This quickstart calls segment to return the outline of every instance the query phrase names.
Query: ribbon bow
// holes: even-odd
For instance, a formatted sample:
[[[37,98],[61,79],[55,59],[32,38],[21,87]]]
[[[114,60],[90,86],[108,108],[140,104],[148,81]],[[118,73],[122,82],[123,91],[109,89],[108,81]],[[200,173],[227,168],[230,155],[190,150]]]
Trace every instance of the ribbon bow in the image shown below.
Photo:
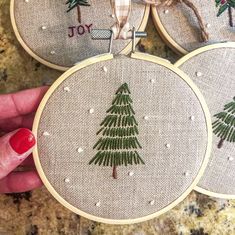
[[[116,18],[116,23],[112,26],[113,36],[114,34],[114,39],[127,39],[131,37],[130,27],[129,22],[128,22],[131,10],[131,0],[110,0],[113,13],[113,14]],[[198,21],[199,26],[201,31],[201,36],[203,41],[206,42],[208,41],[209,37],[208,33],[207,33],[205,25],[201,16],[199,12],[194,4],[191,0],[138,0],[141,2],[157,6],[169,6],[180,3],[183,3],[193,11]]]
[[[116,22],[112,27],[112,28],[114,39],[127,39],[130,35],[130,26],[129,22],[128,22],[131,10],[131,0],[111,0],[111,4],[113,12],[113,14],[116,18]]]

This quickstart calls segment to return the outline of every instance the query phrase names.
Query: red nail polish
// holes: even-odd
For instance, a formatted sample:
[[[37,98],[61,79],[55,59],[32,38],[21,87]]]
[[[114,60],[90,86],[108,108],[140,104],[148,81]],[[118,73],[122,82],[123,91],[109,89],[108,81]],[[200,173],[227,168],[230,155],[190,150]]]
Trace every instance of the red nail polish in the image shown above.
[[[12,148],[16,153],[21,154],[25,153],[26,152],[34,146],[36,142],[35,138],[31,131],[25,128],[21,128],[23,129],[19,129],[10,139],[9,142]]]

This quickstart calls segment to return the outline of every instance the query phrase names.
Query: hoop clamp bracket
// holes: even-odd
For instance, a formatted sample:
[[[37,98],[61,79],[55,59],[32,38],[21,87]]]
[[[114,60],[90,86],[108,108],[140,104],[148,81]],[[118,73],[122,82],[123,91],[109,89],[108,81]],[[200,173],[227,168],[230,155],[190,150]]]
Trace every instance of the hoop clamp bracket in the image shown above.
[[[92,29],[91,32],[91,36],[93,40],[108,40],[110,41],[109,46],[109,53],[112,53],[113,38],[113,34],[112,30],[108,29]],[[145,38],[147,37],[147,33],[142,31],[135,31],[135,27],[133,27],[132,32],[132,38],[131,36],[132,42],[132,50],[133,54],[135,52],[135,48],[136,38]]]

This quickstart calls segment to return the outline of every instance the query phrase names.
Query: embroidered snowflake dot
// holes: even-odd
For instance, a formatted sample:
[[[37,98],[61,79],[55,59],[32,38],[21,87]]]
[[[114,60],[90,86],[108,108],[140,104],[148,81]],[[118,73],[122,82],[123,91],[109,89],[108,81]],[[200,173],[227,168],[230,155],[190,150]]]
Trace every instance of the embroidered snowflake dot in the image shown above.
[[[77,150],[78,153],[82,153],[84,151],[80,146]]]
[[[190,116],[190,120],[193,121],[195,120],[195,116],[191,115],[193,116]]]
[[[102,66],[104,67],[102,68],[105,73],[107,73],[108,70],[106,66]]]
[[[100,201],[99,203],[98,201],[95,205],[97,206],[95,207],[100,207],[101,205]]]
[[[93,114],[95,111],[92,107],[89,111],[90,114]]]
[[[25,0],[26,3],[30,2],[28,1],[30,0]]]
[[[147,116],[142,117],[145,119],[143,120],[149,120],[149,117]]]
[[[132,171],[128,173],[129,176],[133,176],[134,175],[134,171],[133,173]]]
[[[166,146],[165,147],[169,149],[170,148],[170,144],[168,143],[164,145]]]
[[[56,54],[55,53],[55,51],[53,50],[49,53],[52,55]]]
[[[69,178],[65,178],[64,181],[65,183],[69,183],[70,181],[70,179]]]
[[[228,157],[228,161],[233,161],[235,159],[232,157]]]
[[[151,206],[155,204],[155,200],[151,200],[149,203]]]
[[[164,14],[168,14],[169,12],[169,10],[167,8],[165,11],[164,9]]]
[[[189,176],[190,174],[189,170],[188,172],[187,170],[185,173],[184,171],[184,176]]]
[[[202,73],[200,72],[196,72],[196,76],[199,77],[203,76],[202,75]]]
[[[210,28],[211,26],[210,22],[209,24],[208,22],[206,25],[206,28]]]
[[[64,91],[69,92],[70,92],[70,88],[68,87],[64,87]]]
[[[43,136],[49,136],[50,134],[46,131],[44,131],[43,134]]]
[[[151,79],[150,81],[151,83],[155,83],[155,79]]]
[[[113,14],[109,15],[113,18],[116,16]]]
[[[46,26],[42,26],[41,28],[42,30],[46,30],[48,28]]]

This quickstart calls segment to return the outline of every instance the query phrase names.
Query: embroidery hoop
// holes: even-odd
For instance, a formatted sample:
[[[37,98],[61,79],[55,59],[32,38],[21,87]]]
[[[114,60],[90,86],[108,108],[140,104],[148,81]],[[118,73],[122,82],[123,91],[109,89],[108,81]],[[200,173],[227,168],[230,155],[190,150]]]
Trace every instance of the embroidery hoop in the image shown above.
[[[164,213],[176,206],[180,202],[193,190],[198,182],[202,176],[207,164],[209,160],[212,138],[212,133],[210,120],[210,116],[205,102],[203,97],[198,89],[194,84],[182,71],[178,69],[167,61],[163,59],[153,56],[141,53],[132,53],[130,57],[133,59],[146,61],[161,65],[175,73],[182,78],[182,80],[186,82],[193,91],[200,103],[204,113],[206,126],[207,126],[207,131],[206,131],[208,139],[206,147],[205,155],[198,171],[198,173],[188,188],[178,198],[167,205],[162,209],[154,213],[139,218],[129,219],[114,219],[104,218],[87,213],[75,207],[59,195],[59,194],[53,187],[47,178],[44,172],[40,161],[40,157],[38,151],[38,145],[34,150],[33,154],[36,167],[42,180],[46,187],[55,198],[63,205],[67,208],[76,213],[91,220],[93,220],[104,223],[115,224],[129,224],[141,222],[151,219]],[[112,60],[114,58],[112,54],[105,54],[85,60],[75,66],[64,73],[50,88],[44,97],[40,105],[36,114],[34,123],[33,128],[33,133],[38,136],[41,117],[44,109],[48,101],[53,94],[60,85],[64,81],[73,74],[78,71],[90,65],[93,65],[100,62]]]
[[[225,42],[227,43],[222,43],[211,45],[206,46],[198,49],[186,55],[179,60],[175,63],[175,66],[179,68],[186,62],[195,56],[202,54],[202,53],[210,51],[214,49],[227,48],[235,48],[235,42]],[[203,194],[213,197],[225,199],[235,199],[235,194],[226,194],[214,192],[206,189],[197,185],[195,188],[195,190]],[[223,105],[225,104],[221,104],[221,110],[223,110]]]
[[[180,43],[177,43],[177,37],[176,40],[171,36],[170,35],[162,22],[156,6],[152,5],[151,8],[153,19],[154,24],[158,32],[167,45],[173,50],[177,53],[181,55],[185,55],[192,51],[193,50],[188,50],[183,47]],[[196,49],[209,44],[219,43],[220,41],[215,42],[215,40],[211,40],[211,43],[210,40],[210,32],[209,35],[209,42],[205,43],[201,42],[201,45],[194,49]],[[217,9],[215,12],[215,18],[217,18],[216,13],[217,13]],[[230,40],[222,40],[221,43],[225,41],[232,41]],[[164,10],[164,7],[161,7],[161,10]],[[177,7],[175,6],[170,6],[169,9],[172,7]],[[214,5],[216,4],[213,1]],[[207,23],[206,21],[205,23]]]
[[[68,70],[70,67],[59,65],[53,63],[46,59],[44,59],[41,57],[36,53],[28,46],[26,41],[23,38],[20,33],[19,29],[18,29],[14,11],[15,7],[15,1],[17,0],[11,0],[10,5],[10,16],[13,29],[14,32],[18,41],[28,54],[41,63],[49,67],[57,70],[64,71]],[[141,23],[138,28],[139,31],[143,31],[145,28],[147,24],[149,14],[150,10],[150,6],[147,4],[145,4],[145,8]],[[118,53],[123,54],[128,54],[131,50],[132,43],[131,41]],[[136,41],[136,45],[138,43],[139,39]]]

